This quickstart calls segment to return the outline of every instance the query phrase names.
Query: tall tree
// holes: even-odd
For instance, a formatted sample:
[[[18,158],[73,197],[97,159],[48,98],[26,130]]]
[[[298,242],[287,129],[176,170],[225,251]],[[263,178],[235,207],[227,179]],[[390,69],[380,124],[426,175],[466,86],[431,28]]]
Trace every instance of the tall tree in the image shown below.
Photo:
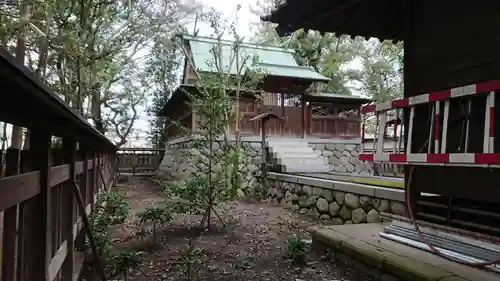
[[[403,95],[403,43],[394,44],[389,41],[380,42],[377,40],[371,40],[364,44],[364,48],[360,53],[362,68],[353,75],[353,79],[359,82],[359,91],[379,102],[395,99]]]
[[[179,0],[140,0],[136,1],[122,0],[115,1],[73,0],[67,1],[46,0],[33,3],[29,19],[23,25],[19,15],[22,11],[14,7],[0,6],[0,41],[10,49],[15,48],[15,36],[24,38],[26,50],[26,64],[43,79],[72,106],[93,122],[97,129],[104,133],[108,131],[117,137],[117,144],[121,144],[131,132],[139,110],[143,104],[145,93],[146,69],[144,62],[150,54],[149,49],[157,37],[178,28],[182,20],[192,13],[198,7],[192,5],[186,6]],[[40,40],[41,35],[34,35],[32,26],[46,35],[44,42]],[[26,32],[19,28],[29,25],[30,29]]]
[[[165,117],[159,116],[159,111],[163,108],[175,89],[177,85],[178,72],[180,67],[180,63],[179,59],[182,55],[177,45],[173,42],[171,38],[159,37],[156,41],[152,49],[150,58],[148,62],[148,71],[151,81],[150,85],[151,93],[151,100],[147,110],[150,116],[149,124],[150,128],[149,135],[151,142],[154,147],[163,147],[165,139],[164,133]]]

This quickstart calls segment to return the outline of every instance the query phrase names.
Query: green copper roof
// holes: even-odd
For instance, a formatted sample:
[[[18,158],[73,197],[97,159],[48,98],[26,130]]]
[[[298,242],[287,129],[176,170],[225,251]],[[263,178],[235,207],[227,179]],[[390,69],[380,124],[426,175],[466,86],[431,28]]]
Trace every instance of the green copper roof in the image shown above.
[[[303,79],[317,81],[329,81],[329,79],[316,72],[311,68],[298,65],[294,57],[294,50],[268,46],[263,46],[255,44],[241,43],[239,51],[239,65],[244,63],[243,72],[248,68],[267,75]],[[182,38],[188,42],[193,56],[193,62],[198,70],[205,72],[215,72],[215,57],[213,52],[218,48],[216,39],[201,37],[195,37],[188,35],[182,35]],[[224,72],[228,72],[232,74],[237,74],[237,70],[234,46],[235,41],[220,40],[221,45],[222,61]]]

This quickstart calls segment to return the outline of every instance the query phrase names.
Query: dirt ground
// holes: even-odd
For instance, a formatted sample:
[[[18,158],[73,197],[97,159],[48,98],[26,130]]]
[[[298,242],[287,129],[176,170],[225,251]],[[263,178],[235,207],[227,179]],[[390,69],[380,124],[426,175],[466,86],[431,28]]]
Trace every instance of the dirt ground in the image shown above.
[[[162,197],[157,186],[148,180],[144,179],[134,183],[118,186],[117,190],[125,196],[132,209],[129,218],[125,224],[113,227],[111,232],[115,242],[119,247],[132,248],[143,252],[145,261],[143,271],[134,273],[128,280],[139,281],[175,280],[204,281],[214,280],[227,281],[267,281],[276,280],[299,281],[360,281],[369,279],[363,274],[318,254],[312,252],[304,266],[296,266],[283,258],[283,245],[285,240],[295,236],[305,239],[311,239],[305,229],[314,224],[312,219],[281,207],[265,203],[233,202],[227,209],[218,211],[226,224],[224,228],[214,215],[212,219],[212,226],[209,231],[200,231],[195,226],[199,223],[200,217],[178,217],[161,233],[161,244],[152,248],[151,238],[142,241],[132,238],[133,228],[136,219],[135,214],[146,208],[148,204],[161,201]],[[193,260],[190,278],[186,278],[187,264],[184,259],[189,240],[200,252],[199,256]]]

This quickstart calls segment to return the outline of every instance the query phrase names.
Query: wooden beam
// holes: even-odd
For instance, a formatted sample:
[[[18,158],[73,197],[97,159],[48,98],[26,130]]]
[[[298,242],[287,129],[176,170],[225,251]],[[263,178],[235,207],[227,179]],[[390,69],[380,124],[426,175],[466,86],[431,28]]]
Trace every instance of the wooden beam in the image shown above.
[[[16,205],[37,195],[40,191],[40,171],[34,171],[18,175],[7,177],[0,180],[0,209],[3,210]]]
[[[67,180],[69,179],[69,165],[65,164],[66,165],[60,165],[55,167],[51,167],[50,170],[49,183],[49,187],[52,187],[62,183]]]
[[[56,278],[59,271],[63,265],[63,263],[67,260],[69,256],[68,249],[68,241],[63,241],[62,243],[56,252],[53,258],[52,258],[47,270],[48,280],[52,281]],[[72,281],[73,269],[72,267],[71,270],[71,279],[67,279],[71,281]],[[64,278],[64,270],[63,272],[63,280],[67,280],[65,279]]]

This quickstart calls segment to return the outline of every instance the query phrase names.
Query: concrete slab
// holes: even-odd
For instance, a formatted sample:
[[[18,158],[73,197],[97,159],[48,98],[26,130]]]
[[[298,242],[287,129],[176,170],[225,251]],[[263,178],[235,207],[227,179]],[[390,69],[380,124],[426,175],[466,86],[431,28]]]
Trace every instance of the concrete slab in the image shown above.
[[[385,225],[381,224],[360,224],[358,225],[317,226],[310,228],[313,238],[313,243],[321,242],[333,249],[364,263],[369,266],[377,268],[383,272],[390,274],[404,281],[500,281],[500,275],[487,271],[458,264],[424,251],[381,238],[378,234],[382,230]]]

